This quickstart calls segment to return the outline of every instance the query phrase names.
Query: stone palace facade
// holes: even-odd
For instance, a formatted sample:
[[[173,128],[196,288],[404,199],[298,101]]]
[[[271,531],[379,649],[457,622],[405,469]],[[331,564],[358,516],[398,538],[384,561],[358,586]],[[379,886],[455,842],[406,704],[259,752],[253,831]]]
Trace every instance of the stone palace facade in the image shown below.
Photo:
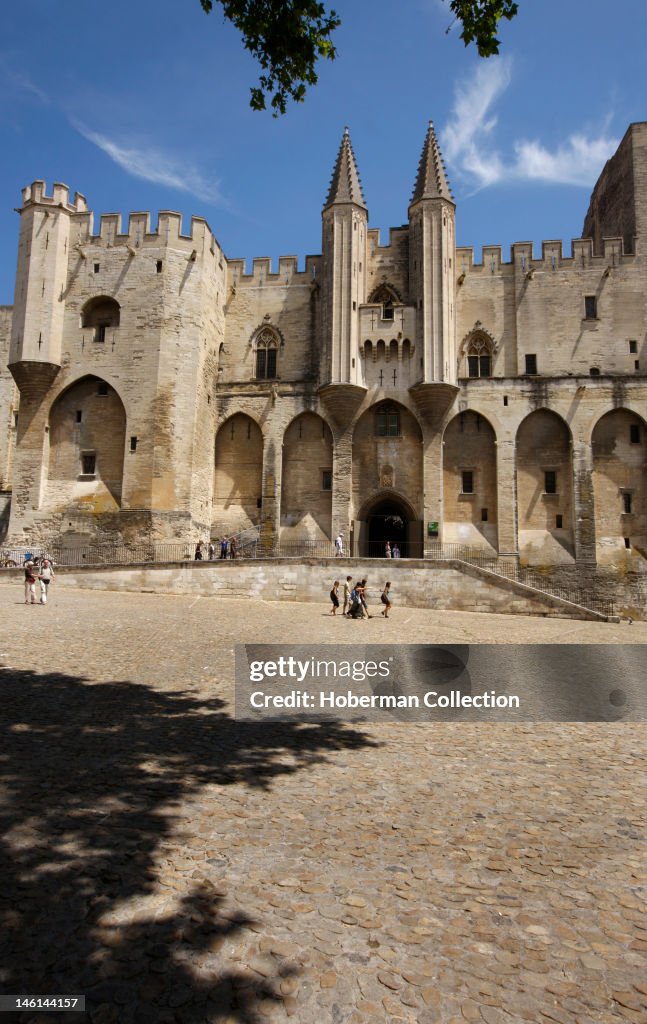
[[[331,540],[340,530],[355,555],[382,554],[386,538],[406,555],[419,556],[438,543],[477,546],[491,553],[519,553],[524,563],[546,566],[610,565],[623,572],[642,572],[647,551],[647,123],[632,124],[595,185],[581,237],[566,254],[560,241],[514,244],[509,263],[498,246],[484,246],[481,261],[454,242],[456,209],[432,124],[426,134],[405,226],[392,229],[385,244],[371,227],[348,130],[344,131],[322,215],[322,250],[299,269],[296,257],[254,259],[252,268],[226,257],[205,220],[195,217],[185,232],[177,213],[132,213],[125,230],[119,214],[102,215],[97,226],[83,196],[38,180],[23,190],[14,306],[0,309],[0,487],[4,496],[7,543],[208,539],[258,526],[268,549],[306,540]]]

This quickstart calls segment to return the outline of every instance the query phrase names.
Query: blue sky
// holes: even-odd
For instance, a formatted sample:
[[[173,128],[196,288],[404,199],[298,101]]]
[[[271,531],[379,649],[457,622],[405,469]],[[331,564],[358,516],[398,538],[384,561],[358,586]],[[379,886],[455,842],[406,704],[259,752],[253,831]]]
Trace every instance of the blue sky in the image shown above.
[[[452,19],[443,0],[370,0],[334,0],[343,24],[336,34],[339,59],[322,67],[319,84],[281,119],[249,110],[249,88],[257,82],[257,68],[217,9],[205,17],[197,0],[30,0],[29,6],[15,2],[2,4],[0,51],[0,304],[13,302],[20,188],[33,180],[60,181],[85,194],[94,213],[151,210],[170,209],[206,217],[228,258],[297,254],[301,267],[306,254],[320,251],[320,213],[344,126],[348,123],[373,227],[379,227],[386,241],[389,226],[404,224],[428,120],[434,119],[457,204],[457,237],[460,245],[502,244],[506,260],[513,241],[578,238],[594,181],[631,121],[647,120],[647,79],[644,56],[647,33],[647,3],[630,0],[610,8],[607,0],[521,0],[518,18],[502,26],[502,56],[485,62],[463,46],[456,30],[444,34]]]

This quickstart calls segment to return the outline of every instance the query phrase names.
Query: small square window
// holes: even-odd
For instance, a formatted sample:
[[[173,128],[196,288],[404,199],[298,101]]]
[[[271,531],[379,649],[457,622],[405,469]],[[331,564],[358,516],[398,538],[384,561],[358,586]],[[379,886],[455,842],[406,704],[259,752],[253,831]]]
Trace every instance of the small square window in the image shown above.
[[[632,514],[632,492],[625,492],[622,494],[623,504],[623,512],[626,514]]]
[[[536,354],[525,354],[525,373],[528,375],[537,375],[537,358]]]
[[[483,522],[487,522],[488,520],[488,509],[486,508],[482,508],[481,511],[481,521]]]
[[[635,360],[634,367],[634,368],[636,371],[640,370],[640,365],[639,360]]]
[[[82,454],[82,471],[83,475],[94,475],[96,468],[96,454],[93,452],[87,452]]]
[[[625,537],[624,540],[625,547],[626,549],[630,549],[631,546],[629,537]]]
[[[94,263],[94,267],[93,267],[95,275],[96,273],[97,275],[100,271],[100,264],[98,263]]]
[[[82,421],[82,410],[77,410],[76,413],[76,423],[81,423]]]
[[[629,343],[629,350],[630,354],[637,354],[638,349],[637,342],[636,340],[630,340]]]
[[[557,490],[556,471],[545,471],[544,476],[544,493],[549,494],[556,494]]]
[[[130,441],[130,450],[131,452],[135,452],[137,448],[138,440],[139,439],[135,436],[131,436]]]
[[[590,376],[598,376],[600,375],[600,371],[599,367],[590,367],[589,374],[590,372]]]
[[[557,514],[556,517],[555,521],[555,525],[556,529],[562,529],[563,527],[563,517],[561,514]]]
[[[97,390],[97,394],[100,396],[108,396],[108,384],[104,382],[99,382]]]
[[[327,491],[332,490],[332,470],[322,470],[322,489]]]
[[[585,307],[585,319],[597,319],[597,299],[595,295],[589,295],[584,297]]]
[[[637,444],[641,443],[640,428],[639,424],[630,424],[630,443]]]
[[[474,493],[474,488],[473,471],[462,471],[462,493],[466,494],[470,494]]]
[[[156,271],[158,274],[162,273],[163,263],[160,259],[156,263]]]

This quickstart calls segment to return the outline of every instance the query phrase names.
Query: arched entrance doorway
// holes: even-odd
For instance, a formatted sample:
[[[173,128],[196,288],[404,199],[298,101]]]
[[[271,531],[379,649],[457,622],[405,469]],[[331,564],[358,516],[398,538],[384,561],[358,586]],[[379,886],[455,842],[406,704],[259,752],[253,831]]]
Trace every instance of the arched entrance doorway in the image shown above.
[[[422,557],[422,547],[421,524],[409,502],[394,492],[383,492],[371,500],[360,512],[360,516],[354,525],[354,550],[358,557],[384,557],[388,540],[392,553],[394,548],[398,548],[401,558]]]

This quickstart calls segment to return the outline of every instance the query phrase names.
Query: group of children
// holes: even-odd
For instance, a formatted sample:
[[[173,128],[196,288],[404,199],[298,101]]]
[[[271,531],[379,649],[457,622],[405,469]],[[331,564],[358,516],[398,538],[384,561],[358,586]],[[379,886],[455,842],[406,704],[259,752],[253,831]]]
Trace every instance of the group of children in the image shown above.
[[[366,601],[366,594],[367,580],[365,579],[352,584],[352,576],[348,575],[343,586],[343,607],[342,614],[346,617],[357,619],[366,617],[371,618]],[[384,607],[380,613],[387,619],[392,606],[390,590],[391,582],[387,581],[381,595],[381,601]],[[332,605],[331,614],[336,615],[340,602],[338,594],[340,583],[335,579],[330,593],[330,597]]]

